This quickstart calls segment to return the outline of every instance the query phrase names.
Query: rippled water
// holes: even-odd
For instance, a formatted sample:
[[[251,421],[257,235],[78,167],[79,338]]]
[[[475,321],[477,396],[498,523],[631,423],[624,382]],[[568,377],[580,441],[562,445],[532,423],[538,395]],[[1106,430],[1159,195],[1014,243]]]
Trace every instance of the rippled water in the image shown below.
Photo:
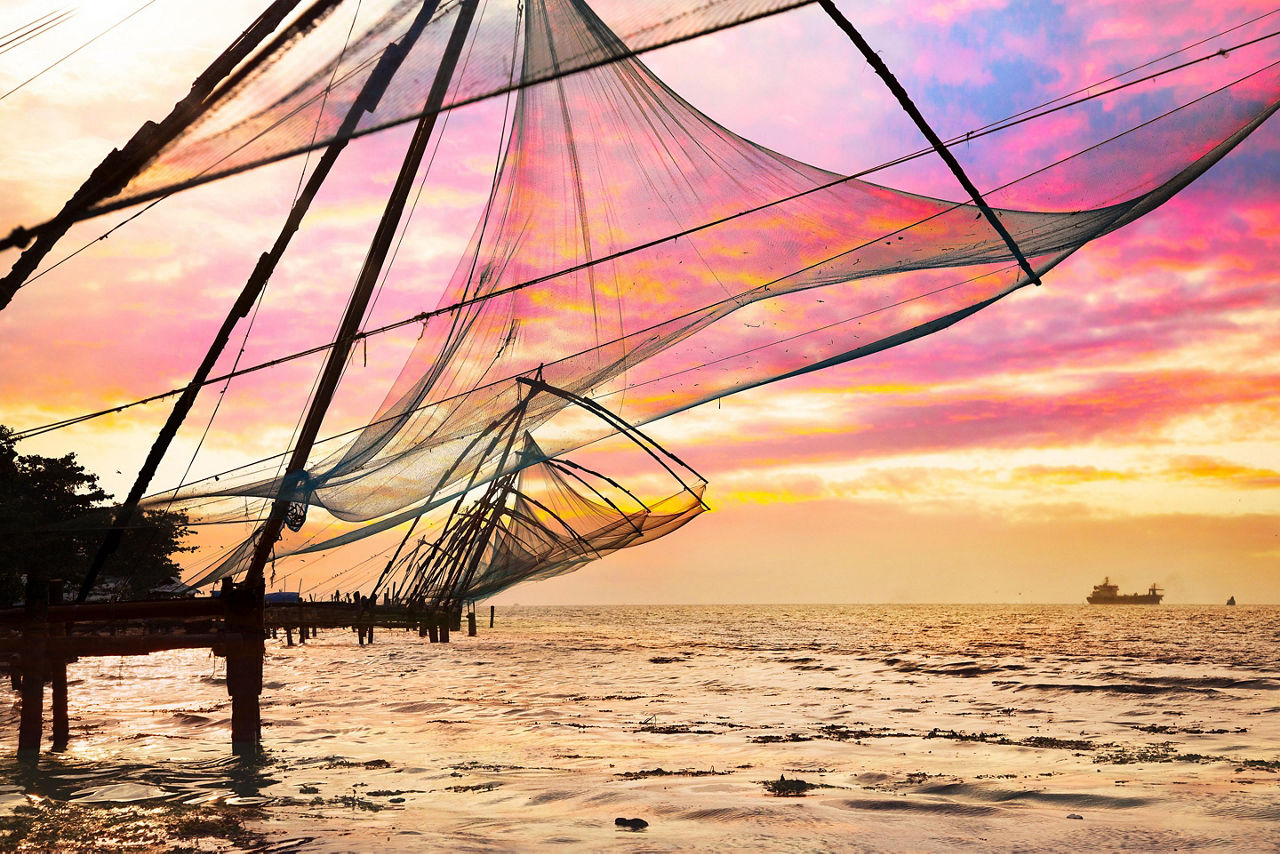
[[[201,651],[82,661],[71,667],[72,749],[28,772],[4,760],[0,807],[69,801],[66,818],[115,805],[184,802],[214,811],[254,806],[246,822],[277,850],[355,851],[488,850],[937,850],[1280,849],[1280,609],[1258,607],[738,606],[503,609],[494,628],[444,646],[401,632],[380,632],[372,648],[358,648],[354,635],[336,630],[295,649],[269,641],[264,705],[266,762],[248,765],[228,758],[229,714],[221,661]],[[766,789],[781,776],[813,785],[801,797],[777,797]],[[639,833],[614,825],[616,817],[644,818],[650,825]],[[4,708],[5,729],[15,740],[16,710]]]

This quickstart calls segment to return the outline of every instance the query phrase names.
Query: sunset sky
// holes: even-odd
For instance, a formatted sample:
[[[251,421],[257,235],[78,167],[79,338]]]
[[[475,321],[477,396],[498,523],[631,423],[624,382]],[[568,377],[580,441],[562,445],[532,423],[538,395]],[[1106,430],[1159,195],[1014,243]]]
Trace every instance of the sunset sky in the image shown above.
[[[1127,592],[1161,584],[1170,603],[1280,603],[1280,354],[1280,297],[1273,259],[1280,256],[1280,128],[1273,119],[1191,187],[1148,217],[1081,250],[1045,278],[945,332],[843,366],[739,394],[651,425],[650,432],[708,476],[711,511],[667,539],[616,555],[564,578],[509,590],[497,603],[921,602],[1078,602],[1107,574]],[[302,161],[293,160],[171,197],[101,241],[95,239],[138,209],[80,224],[53,251],[51,261],[89,247],[23,289],[0,315],[0,422],[19,430],[183,385],[259,254],[269,246],[298,185]],[[944,138],[1048,100],[1271,11],[1263,2],[841,2]],[[105,0],[85,5],[50,33],[0,54],[0,232],[48,218],[108,150],[123,143],[143,120],[161,118],[205,65],[245,26],[266,0],[205,4],[157,0],[95,43],[13,93],[26,79],[142,5],[141,0]],[[644,56],[674,91],[741,136],[809,163],[846,174],[920,147],[920,137],[829,19],[814,5]],[[402,128],[356,144],[284,262],[246,346],[242,365],[293,352],[330,338],[351,282],[343,272],[360,260],[407,136]],[[380,325],[433,307],[473,228],[498,145],[491,128],[500,102],[461,109],[449,120],[456,147],[444,149],[369,324]],[[320,361],[310,359],[233,383],[190,472],[202,476],[283,451]],[[26,453],[75,453],[118,495],[124,494],[168,408],[159,404],[50,433],[19,446]],[[368,421],[412,348],[418,329],[411,327],[358,350],[325,433]],[[1103,107],[1041,120],[1021,156],[1125,123],[1128,114]],[[205,392],[154,486],[180,481],[218,398]],[[1018,159],[976,143],[955,150],[980,187],[1020,174]],[[873,180],[961,198],[938,166],[913,176],[891,170]],[[7,32],[65,4],[22,0],[0,10],[0,32]],[[1280,30],[1277,14],[1186,54],[1193,57]],[[1280,58],[1279,38],[1233,52],[1231,61],[1260,68]],[[319,584],[346,559],[338,553],[313,578]],[[1214,80],[1212,61],[1189,73]]]

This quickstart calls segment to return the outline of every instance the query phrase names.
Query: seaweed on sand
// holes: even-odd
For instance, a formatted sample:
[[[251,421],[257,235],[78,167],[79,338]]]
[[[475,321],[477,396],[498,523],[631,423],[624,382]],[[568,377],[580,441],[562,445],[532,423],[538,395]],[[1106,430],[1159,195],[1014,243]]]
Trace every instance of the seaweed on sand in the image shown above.
[[[770,794],[780,797],[804,797],[810,789],[821,788],[833,788],[829,785],[811,783],[799,778],[793,778],[789,780],[783,774],[778,779],[762,781],[763,788]]]
[[[715,731],[706,729],[693,729],[691,724],[672,724],[668,725],[650,724],[638,726],[635,732],[643,732],[657,734],[717,734]]]
[[[729,775],[732,771],[717,771],[713,768],[709,770],[703,769],[685,769],[674,771],[668,771],[658,766],[652,769],[622,772],[614,776],[624,779],[640,779],[664,776],[679,776],[696,777]]]

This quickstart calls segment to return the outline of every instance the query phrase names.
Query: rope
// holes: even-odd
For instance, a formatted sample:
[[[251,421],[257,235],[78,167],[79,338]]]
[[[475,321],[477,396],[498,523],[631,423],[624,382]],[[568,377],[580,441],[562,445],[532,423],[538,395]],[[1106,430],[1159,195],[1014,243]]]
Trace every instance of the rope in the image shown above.
[[[60,58],[6,92],[0,95],[0,101],[20,90],[30,83],[42,76],[96,41],[114,30],[156,2],[158,0],[147,0],[142,5],[130,13]]]
[[[17,28],[0,37],[0,54],[6,53],[47,32],[66,21],[75,14],[75,10],[63,10],[47,13],[28,24]]]

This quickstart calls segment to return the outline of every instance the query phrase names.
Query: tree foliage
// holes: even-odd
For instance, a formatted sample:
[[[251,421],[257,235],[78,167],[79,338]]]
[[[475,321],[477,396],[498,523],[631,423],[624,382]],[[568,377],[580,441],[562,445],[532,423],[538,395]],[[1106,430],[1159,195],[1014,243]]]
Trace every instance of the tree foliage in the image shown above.
[[[0,603],[21,601],[27,574],[67,581],[73,593],[78,588],[112,518],[114,508],[107,502],[110,497],[99,485],[97,476],[85,470],[71,453],[61,457],[18,454],[12,431],[0,424]],[[130,598],[143,595],[156,587],[176,581],[180,570],[173,558],[177,553],[193,550],[181,544],[189,532],[185,514],[163,511],[147,511],[136,514],[112,560],[107,565],[98,585]]]

